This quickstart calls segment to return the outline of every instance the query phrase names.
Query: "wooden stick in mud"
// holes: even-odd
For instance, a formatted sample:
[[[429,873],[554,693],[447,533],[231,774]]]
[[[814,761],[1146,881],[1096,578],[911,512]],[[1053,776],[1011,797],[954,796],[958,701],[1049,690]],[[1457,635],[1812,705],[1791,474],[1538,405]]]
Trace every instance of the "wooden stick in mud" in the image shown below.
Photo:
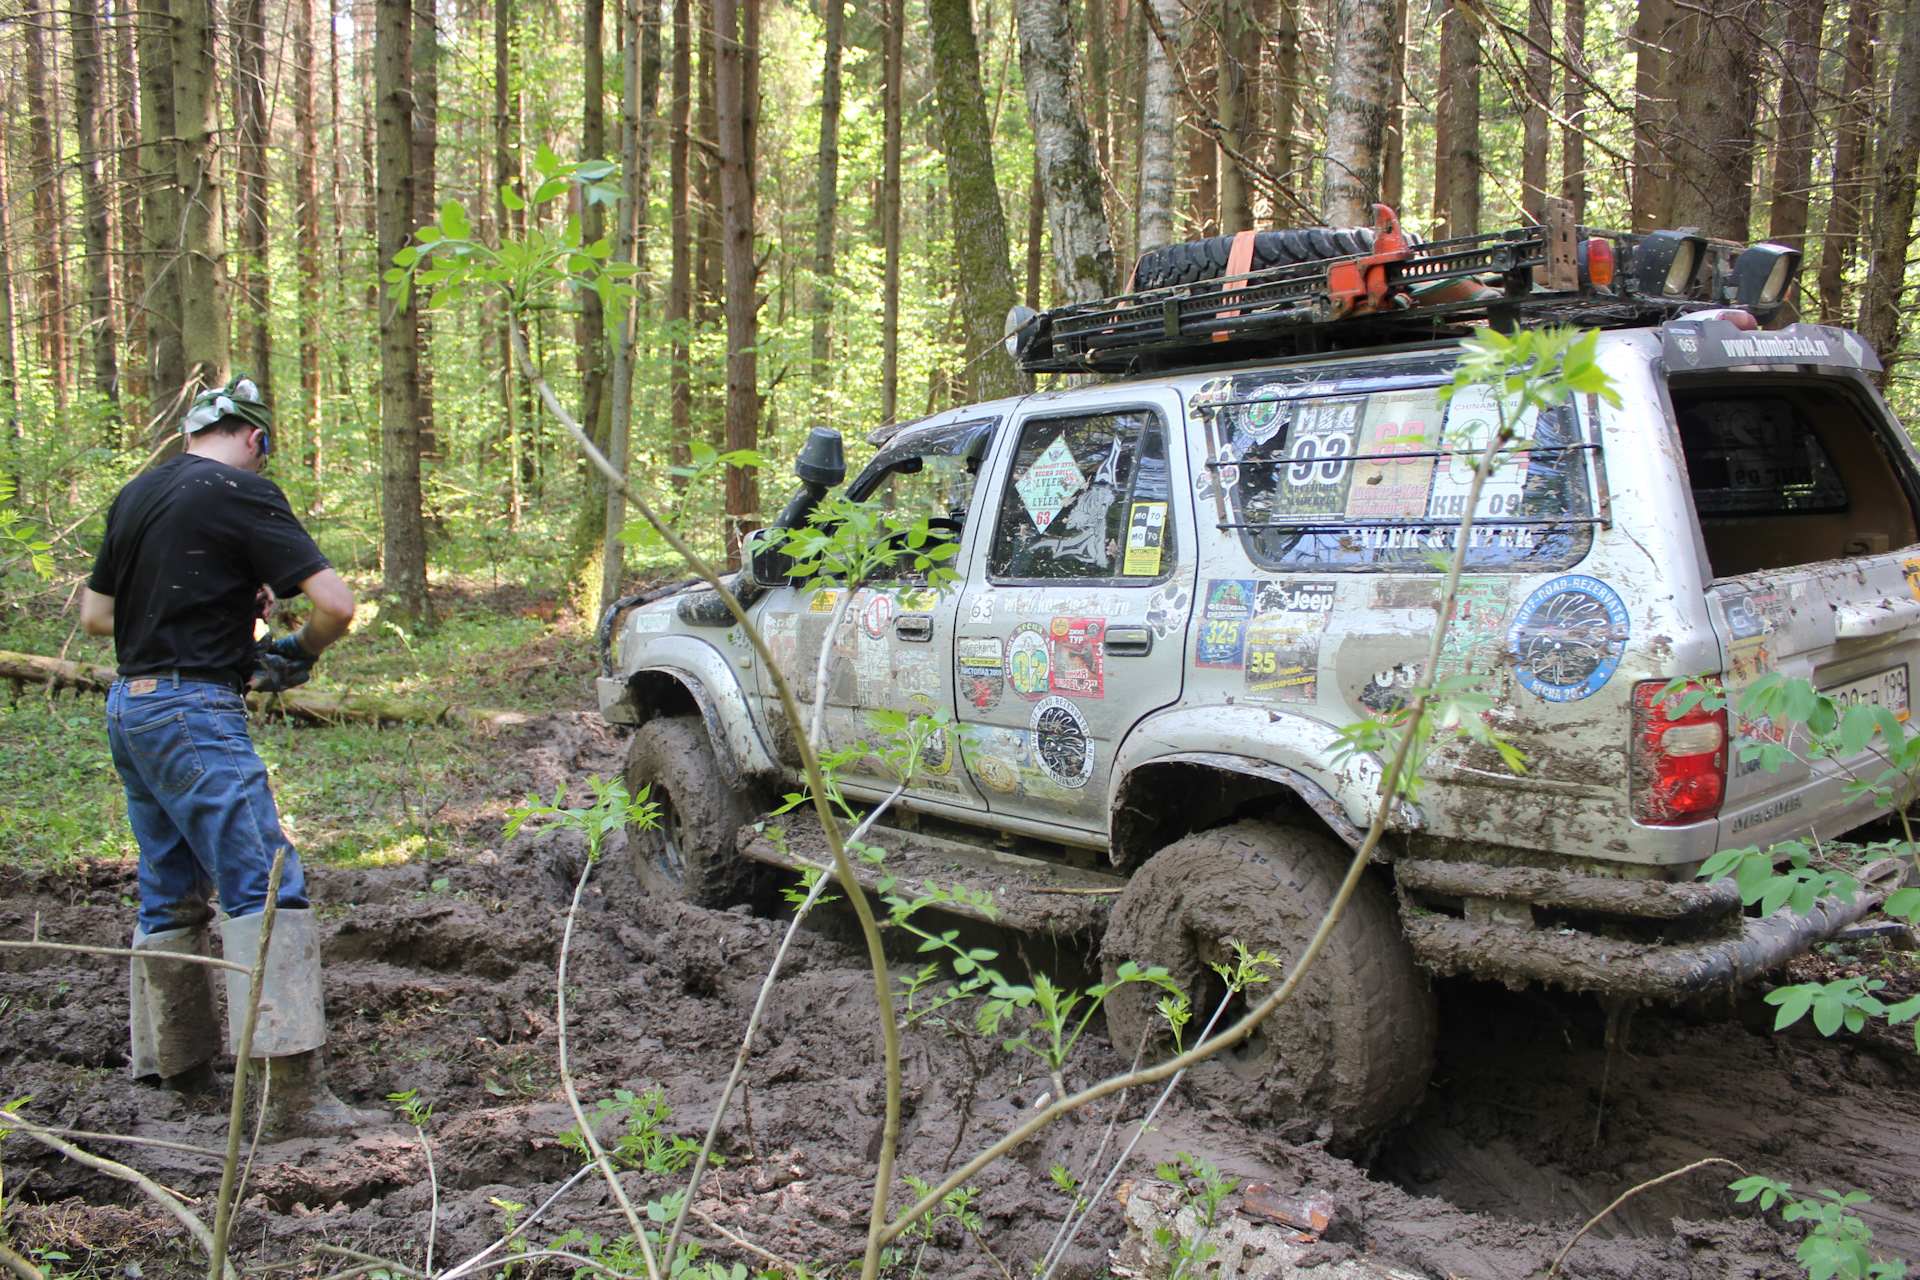
[[[503,709],[466,707],[453,703],[423,703],[363,694],[308,693],[276,694],[250,693],[247,700],[252,711],[279,712],[311,723],[359,723],[456,724],[482,730],[493,730],[529,722],[531,714]],[[0,650],[0,681],[10,681],[23,689],[27,684],[72,690],[78,693],[105,694],[117,677],[113,668],[102,665]]]

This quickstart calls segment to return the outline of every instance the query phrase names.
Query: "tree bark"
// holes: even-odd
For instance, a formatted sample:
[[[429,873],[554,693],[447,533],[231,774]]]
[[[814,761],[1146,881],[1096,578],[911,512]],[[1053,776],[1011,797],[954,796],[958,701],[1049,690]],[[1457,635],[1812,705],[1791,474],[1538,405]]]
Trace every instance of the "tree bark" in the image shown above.
[[[645,140],[656,107],[659,68],[658,6],[655,0],[624,0],[621,24],[622,77],[620,143],[623,198],[616,210],[614,260],[642,263],[644,259],[644,209],[650,190],[650,150]],[[637,298],[620,298],[616,308],[618,316],[609,390],[610,401],[608,459],[620,473],[630,473]],[[596,615],[620,595],[624,574],[624,546],[620,537],[626,521],[626,501],[619,489],[608,485],[603,516],[603,552]],[[645,4],[648,36],[643,37],[639,8]],[[646,288],[644,275],[635,278],[637,287]]]
[[[212,0],[173,0],[176,21],[173,27],[174,123],[179,135],[177,179],[181,195],[180,318],[188,388],[197,389],[226,383],[230,370],[224,218],[224,182],[217,141],[222,124],[218,110]]]
[[[1175,160],[1175,138],[1178,124],[1178,88],[1174,61],[1183,42],[1184,12],[1177,0],[1148,0],[1166,38],[1165,44],[1150,32],[1146,39],[1145,81],[1141,103],[1139,189],[1135,257],[1174,242]]]
[[[434,219],[438,206],[438,149],[440,44],[438,38],[438,0],[413,0],[413,43],[410,54],[412,76],[413,132],[413,215],[415,228]],[[419,453],[424,460],[440,455],[435,416],[432,318],[416,306],[416,411],[419,421]]]
[[[1391,0],[1336,0],[1334,7],[1334,44],[1326,113],[1326,161],[1322,187],[1323,218],[1330,225],[1372,225],[1371,205],[1378,200],[1392,76]]]
[[[1816,117],[1819,63],[1827,0],[1786,0],[1785,36],[1781,49],[1781,71],[1772,180],[1773,194],[1769,217],[1769,239],[1804,250],[1812,175],[1812,159],[1818,125]]]
[[[566,574],[569,595],[585,617],[597,617],[603,564],[607,491],[605,478],[593,466],[583,466],[581,499],[574,518]],[[581,392],[581,425],[603,452],[607,449],[609,424],[607,411],[608,345],[605,307],[594,290],[582,290],[576,331],[577,355]],[[583,72],[581,156],[586,161],[606,159],[604,32],[605,8],[603,0],[582,0],[580,29]],[[586,204],[580,211],[582,240],[590,245],[605,235],[603,210],[600,205]]]
[[[1758,94],[1756,24],[1762,20],[1757,0],[1699,0],[1689,4],[1676,33],[1678,41],[1673,80],[1676,129],[1672,154],[1675,176],[1672,218],[1677,225],[1697,225],[1708,235],[1739,241],[1748,239],[1752,193],[1755,112]]]
[[[1281,8],[1275,52],[1274,168],[1281,181],[1297,199],[1291,210],[1285,202],[1276,201],[1275,220],[1290,225],[1295,223],[1294,210],[1308,203],[1302,195],[1302,189],[1310,185],[1310,172],[1302,173],[1297,161],[1296,134],[1300,97],[1300,38],[1294,0],[1280,0]]]
[[[1632,230],[1644,232],[1669,226],[1673,198],[1673,164],[1670,152],[1676,123],[1670,71],[1679,10],[1674,0],[1639,0],[1631,40],[1636,52],[1632,169],[1630,195]]]
[[[1873,37],[1876,17],[1870,0],[1852,0],[1845,42],[1843,82],[1832,169],[1833,178],[1818,274],[1818,290],[1823,324],[1844,324],[1844,274],[1853,256],[1864,204],[1867,142],[1866,126],[1874,90]]]
[[[384,288],[378,296],[382,457],[383,591],[394,599],[397,614],[416,622],[430,617],[421,485],[420,428],[416,390],[417,358],[417,299],[410,295],[404,303]],[[414,207],[413,146],[412,12],[408,0],[375,0],[375,55],[378,264],[381,272],[391,267],[396,253],[410,242]]]
[[[1216,99],[1220,130],[1218,166],[1220,186],[1221,232],[1230,234],[1254,228],[1252,188],[1244,161],[1258,132],[1257,103],[1261,49],[1260,27],[1248,10],[1248,0],[1220,0],[1218,20],[1221,29],[1219,66],[1216,84]]]
[[[17,330],[11,249],[9,199],[3,197],[10,192],[10,175],[13,168],[10,135],[0,131],[0,420],[0,439],[4,453],[0,458],[0,474],[14,480],[17,495],[21,479],[22,439],[17,360]],[[5,94],[6,118],[13,118],[16,103],[10,85]]]
[[[690,349],[692,274],[692,228],[689,169],[693,31],[690,0],[674,0],[673,15],[674,38],[669,135],[669,173],[670,271],[665,318],[672,345],[670,380],[670,458],[677,467],[691,461],[692,401]],[[685,477],[675,477],[676,487],[685,487]]]
[[[901,197],[905,0],[883,0],[885,16],[883,27],[883,162],[879,201],[883,258],[881,419],[883,426],[898,421],[899,311],[902,201]]]
[[[100,166],[100,152],[105,130],[101,98],[105,72],[95,0],[72,0],[69,8],[76,116],[77,162],[82,194],[85,267],[94,391],[110,404],[118,404],[118,358],[110,258],[109,201]]]
[[[141,96],[137,60],[137,30],[141,13],[122,2],[115,7],[115,21],[109,26],[115,87],[113,178],[118,194],[116,234],[119,272],[120,332],[127,351],[120,369],[123,413],[127,421],[126,443],[132,448],[145,439],[144,422],[150,391],[147,364],[148,341],[144,304],[147,277],[142,208],[140,109]]]
[[[1382,165],[1380,201],[1399,213],[1404,198],[1405,182],[1407,103],[1407,71],[1406,62],[1411,4],[1406,0],[1392,0],[1392,59],[1388,115]]]
[[[65,300],[60,193],[63,166],[58,155],[56,128],[50,107],[46,23],[38,0],[23,0],[20,20],[26,44],[25,71],[31,161],[29,175],[40,258],[37,273],[39,288],[38,327],[41,355],[56,402],[58,418],[64,423],[70,375]]]
[[[1006,221],[999,199],[977,49],[967,0],[928,0],[928,18],[933,47],[933,67],[952,221],[954,263],[964,344],[965,385],[969,399],[988,400],[1019,393],[1024,381],[1011,361],[994,358],[988,349],[1002,340],[1005,314],[1016,298],[1009,262]],[[1170,179],[1171,151],[1166,156]]]
[[[317,174],[318,141],[315,127],[313,13],[312,0],[298,0],[293,15],[294,76],[293,105],[295,129],[294,188],[302,401],[300,411],[301,434],[306,444],[306,467],[317,481],[325,464],[320,407],[320,243]]]
[[[1551,94],[1552,78],[1552,0],[1528,0],[1527,53],[1524,60],[1526,100],[1523,105],[1522,198],[1525,212],[1528,219],[1544,220],[1547,183],[1549,137],[1546,105]]]
[[[725,438],[727,451],[756,449],[759,443],[759,397],[757,375],[759,285],[755,251],[755,152],[759,115],[760,0],[714,0],[716,59],[715,79],[727,335]],[[738,568],[741,540],[758,525],[759,497],[756,468],[728,465],[726,477],[725,540],[728,568]]]
[[[1909,0],[1900,24],[1896,68],[1886,105],[1886,125],[1875,157],[1877,173],[1867,271],[1863,285],[1859,330],[1889,364],[1902,338],[1902,303],[1907,294],[1907,267],[1916,197],[1916,172],[1920,170],[1920,0]],[[1881,387],[1888,384],[1892,368],[1875,376]]]
[[[137,10],[142,188],[141,248],[148,265],[148,282],[141,305],[148,335],[149,431],[155,444],[177,431],[187,374],[181,310],[180,225],[182,206],[178,177],[177,135],[173,86],[173,16],[165,0],[153,0],[157,7]]]
[[[813,389],[813,418],[815,426],[827,427],[832,419],[831,386],[832,325],[836,292],[835,277],[835,242],[839,202],[839,131],[842,100],[841,71],[845,0],[823,0],[825,21],[821,111],[816,182],[816,207],[812,293],[812,328],[811,381]]]
[[[1178,55],[1185,72],[1185,89],[1179,97],[1182,102],[1191,94],[1192,104],[1185,129],[1187,182],[1180,189],[1186,217],[1174,219],[1179,232],[1184,221],[1184,237],[1205,237],[1219,234],[1217,144],[1216,137],[1195,123],[1193,117],[1218,119],[1216,92],[1218,57],[1210,25],[1199,20],[1188,26],[1188,37],[1180,42]],[[1176,139],[1181,131],[1176,125]]]
[[[240,289],[246,321],[248,372],[269,404],[274,404],[271,359],[268,180],[268,136],[264,0],[240,0],[233,8],[234,77],[233,92],[237,148],[241,254]]]
[[[1443,19],[1443,38],[1452,72],[1446,121],[1447,235],[1457,237],[1479,234],[1481,224],[1483,162],[1480,133],[1480,79],[1481,53],[1478,33],[1457,0],[1450,0]]]
[[[493,175],[496,194],[496,217],[501,238],[517,238],[524,233],[524,210],[510,209],[499,193],[515,187],[520,175],[517,152],[515,148],[518,98],[514,90],[515,60],[513,56],[514,0],[493,0],[494,137]],[[518,530],[523,512],[523,459],[521,378],[516,369],[510,338],[513,317],[503,315],[497,334],[501,402],[506,439],[507,465],[506,519],[509,530]]]
[[[1589,197],[1586,168],[1585,131],[1587,126],[1585,77],[1592,72],[1586,56],[1586,0],[1563,0],[1563,57],[1566,63],[1561,111],[1566,122],[1562,132],[1562,176],[1560,196],[1572,203],[1576,221],[1584,221]]]
[[[1115,292],[1115,261],[1098,170],[1075,84],[1073,52],[1065,0],[1016,0],[1022,72],[1035,147],[1037,176],[1052,237],[1055,291],[1060,305],[1072,305],[1110,296]]]

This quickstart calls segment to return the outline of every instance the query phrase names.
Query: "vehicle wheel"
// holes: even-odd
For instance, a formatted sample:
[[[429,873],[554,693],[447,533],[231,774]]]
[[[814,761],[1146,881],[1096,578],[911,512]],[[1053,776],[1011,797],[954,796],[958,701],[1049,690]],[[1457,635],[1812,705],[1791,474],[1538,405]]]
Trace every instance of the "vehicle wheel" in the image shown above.
[[[1371,877],[1362,881],[1320,957],[1293,997],[1239,1044],[1194,1067],[1187,1076],[1195,1088],[1250,1122],[1331,1121],[1336,1144],[1351,1150],[1404,1116],[1419,1098],[1431,1071],[1437,1018],[1427,978],[1416,966],[1388,891]],[[1265,950],[1289,967],[1302,952],[1334,898],[1351,859],[1347,851],[1324,834],[1252,820],[1186,837],[1149,859],[1115,902],[1102,948],[1107,982],[1123,961],[1164,965],[1193,1002],[1185,1039],[1189,1047],[1226,992],[1211,964],[1233,962],[1232,938],[1254,951]],[[1153,1013],[1160,991],[1131,983],[1107,1001],[1107,1019],[1115,1048],[1128,1059],[1149,1034],[1145,1063],[1166,1059],[1175,1048],[1165,1023]],[[1225,1028],[1275,988],[1264,983],[1233,999],[1215,1028]]]
[[[637,728],[630,745],[624,779],[632,795],[650,786],[650,798],[659,806],[655,828],[628,827],[628,849],[636,878],[645,892],[655,898],[678,898],[704,907],[724,908],[750,899],[752,864],[736,851],[736,834],[741,825],[756,816],[753,796],[730,789],[719,767],[703,721],[697,717],[655,719]]]

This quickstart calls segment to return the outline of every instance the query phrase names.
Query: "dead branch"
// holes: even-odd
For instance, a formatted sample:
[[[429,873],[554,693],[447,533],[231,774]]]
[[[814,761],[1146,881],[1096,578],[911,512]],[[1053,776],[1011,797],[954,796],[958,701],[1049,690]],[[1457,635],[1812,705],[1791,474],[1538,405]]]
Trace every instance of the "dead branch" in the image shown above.
[[[1547,1272],[1546,1280],[1553,1280],[1564,1260],[1578,1241],[1628,1199],[1640,1192],[1674,1179],[1708,1165],[1723,1164],[1745,1173],[1743,1168],[1734,1162],[1721,1158],[1703,1158],[1678,1169],[1641,1183],[1624,1192],[1580,1229],[1557,1256]]]
[[[133,1184],[180,1222],[210,1258],[214,1256],[214,1240],[207,1227],[181,1203],[185,1198],[126,1165],[97,1156],[76,1147],[30,1120],[12,1112],[6,1121],[9,1126],[18,1126],[20,1131],[72,1160],[116,1179]]]
[[[0,949],[48,950],[126,958],[193,963],[245,972],[249,972],[246,967],[220,958],[187,954],[170,954],[115,948],[37,941],[0,940]]]
[[[220,1188],[216,1200],[215,1223],[212,1239],[210,1280],[222,1280],[226,1260],[225,1251],[237,1186],[247,1078],[275,922],[279,889],[289,847],[283,843],[276,852],[269,874],[256,960],[251,972],[248,1002],[235,1049],[235,1074],[230,1106],[228,1139]],[[263,1077],[269,1068],[262,1066]]]

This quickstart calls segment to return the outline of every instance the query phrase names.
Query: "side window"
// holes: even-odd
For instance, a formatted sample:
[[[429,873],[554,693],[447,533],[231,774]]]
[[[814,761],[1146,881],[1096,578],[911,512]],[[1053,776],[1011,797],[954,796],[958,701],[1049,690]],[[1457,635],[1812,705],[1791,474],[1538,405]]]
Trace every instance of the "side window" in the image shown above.
[[[996,581],[1094,580],[1122,585],[1154,582],[1174,566],[1171,484],[1166,442],[1157,413],[1143,409],[1107,414],[1029,419],[1022,427],[1009,482],[1002,497],[989,558],[989,575]]]
[[[1235,380],[1193,397],[1192,414],[1207,431],[1213,492],[1224,495],[1225,527],[1238,531],[1254,563],[1273,569],[1424,570],[1431,552],[1449,550],[1470,489],[1476,458],[1496,430],[1497,409],[1479,389],[1468,389],[1442,408],[1438,386],[1391,389],[1362,394],[1283,399],[1273,390]],[[1509,455],[1488,479],[1479,496],[1468,559],[1470,568],[1532,570],[1572,565],[1584,556],[1592,538],[1582,445],[1572,413],[1558,410],[1522,424],[1518,432],[1534,446]]]

